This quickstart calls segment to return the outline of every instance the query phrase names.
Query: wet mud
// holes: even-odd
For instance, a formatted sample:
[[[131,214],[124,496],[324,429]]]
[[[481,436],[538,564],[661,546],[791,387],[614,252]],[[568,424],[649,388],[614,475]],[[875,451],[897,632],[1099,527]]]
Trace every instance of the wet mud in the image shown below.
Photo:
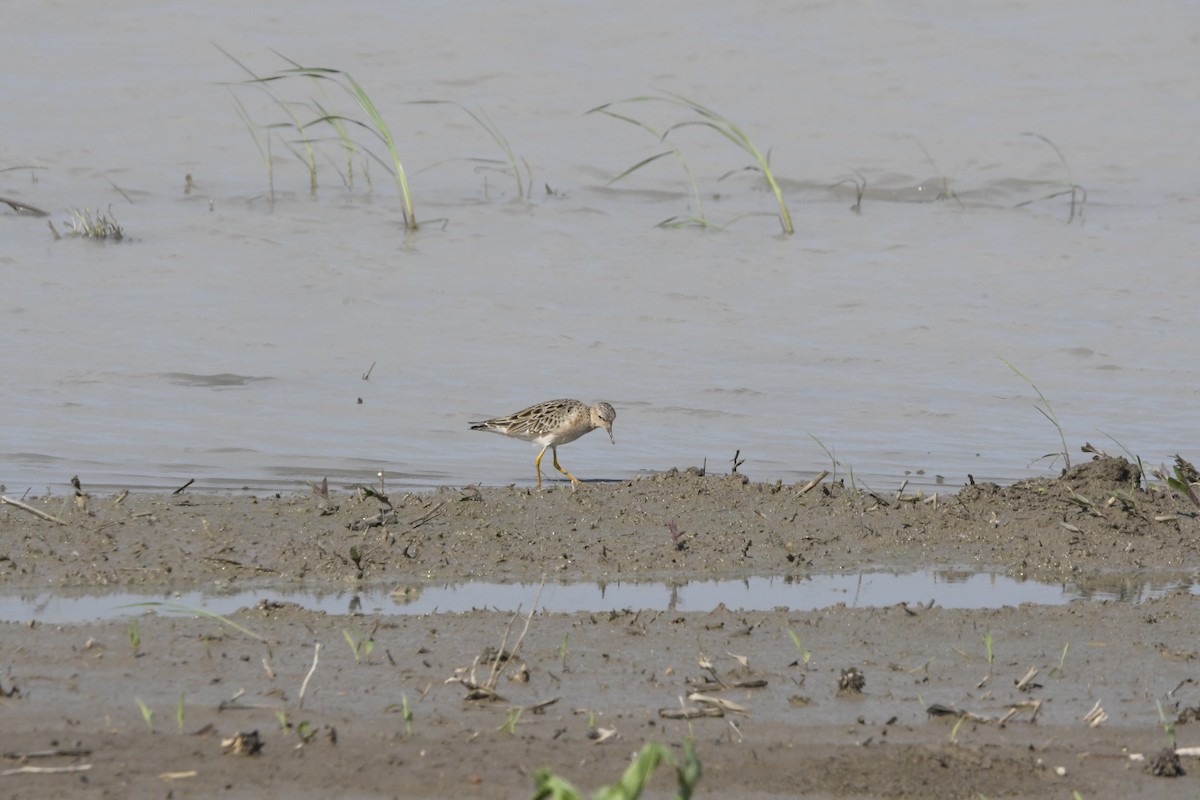
[[[527,613],[327,614],[268,600],[220,619],[157,606],[124,618],[68,624],[6,622],[2,627],[0,770],[10,796],[231,797],[532,797],[537,770],[549,769],[586,792],[615,781],[646,741],[663,742],[682,760],[682,742],[693,741],[702,767],[698,796],[779,797],[1164,797],[1195,793],[1200,766],[1185,748],[1177,760],[1162,751],[1196,744],[1199,597],[1182,588],[1142,602],[1083,600],[1060,606],[948,609],[915,601],[881,608],[666,611],[623,609],[570,614],[539,611],[532,590]],[[459,487],[381,498],[343,488],[284,496],[193,494],[19,498],[52,520],[13,505],[0,505],[0,575],[8,595],[88,586],[161,591],[244,585],[387,586],[403,594],[429,582],[663,580],[815,575],[853,570],[955,567],[1103,587],[1193,575],[1200,524],[1193,503],[1119,459],[1096,459],[1052,479],[962,488],[947,494],[876,493],[827,481],[812,488],[677,471],[637,481],[549,487]],[[649,783],[652,796],[671,796],[675,774],[664,764]]]

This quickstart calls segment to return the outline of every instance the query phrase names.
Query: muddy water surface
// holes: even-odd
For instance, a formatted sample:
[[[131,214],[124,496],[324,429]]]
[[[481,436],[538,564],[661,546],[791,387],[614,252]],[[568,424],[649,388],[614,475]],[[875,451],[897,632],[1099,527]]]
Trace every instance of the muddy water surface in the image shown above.
[[[622,479],[679,465],[726,464],[738,450],[753,478],[795,480],[830,461],[817,439],[861,479],[884,488],[1039,474],[1060,443],[1032,388],[997,358],[1010,359],[1045,393],[1071,444],[1110,436],[1154,464],[1195,443],[1196,368],[1179,343],[1196,340],[1197,154],[1180,132],[1197,128],[1192,8],[1177,2],[1146,15],[1123,7],[981,8],[932,1],[889,11],[854,3],[781,9],[773,4],[577,4],[353,4],[298,9],[292,4],[122,2],[108,7],[29,3],[10,10],[0,35],[0,83],[6,134],[0,148],[0,195],[48,210],[60,231],[73,208],[109,209],[129,235],[121,244],[53,239],[44,221],[3,210],[0,311],[0,484],[39,491],[79,473],[91,486],[172,488],[190,477],[212,487],[296,488],[307,477],[362,482],[383,470],[394,486],[531,483],[533,453],[518,444],[468,432],[465,422],[561,395],[610,400],[618,409],[617,446],[589,436],[563,452],[567,467],[584,477]],[[394,133],[409,172],[420,232],[404,233],[396,187],[379,162],[357,156],[348,185],[344,154],[328,129],[316,131],[317,192],[297,156],[296,130],[270,129],[273,184],[233,99],[262,127],[289,119],[263,92],[228,86],[246,76],[214,43],[263,75],[287,66],[272,48],[304,64],[347,69],[367,90]],[[782,238],[773,199],[743,153],[709,129],[681,128],[672,133],[698,182],[700,209],[677,162],[667,157],[609,187],[611,177],[664,148],[636,126],[584,111],[604,103],[656,91],[682,92],[735,119],[771,160],[797,228]],[[459,106],[410,103],[450,99],[489,116],[521,159],[529,196],[495,166],[501,150]],[[300,118],[317,116],[311,101],[351,114],[354,102],[331,86],[277,84]],[[690,116],[666,104],[621,106],[660,131]],[[723,231],[658,229],[660,220],[702,212]],[[1088,191],[1083,210],[1057,196],[1072,180]],[[854,174],[867,183],[860,214],[852,212]]]

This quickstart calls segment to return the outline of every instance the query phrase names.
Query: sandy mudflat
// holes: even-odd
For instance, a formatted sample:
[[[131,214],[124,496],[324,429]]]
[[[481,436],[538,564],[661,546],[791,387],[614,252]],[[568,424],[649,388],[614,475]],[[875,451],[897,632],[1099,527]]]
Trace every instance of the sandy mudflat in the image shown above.
[[[0,784],[6,796],[204,797],[532,797],[535,771],[547,766],[588,792],[617,778],[634,752],[651,739],[674,747],[692,737],[703,769],[698,796],[783,797],[1180,797],[1200,792],[1200,760],[1183,756],[1184,777],[1158,777],[1129,754],[1159,755],[1168,744],[1157,705],[1175,725],[1179,746],[1197,745],[1200,598],[1181,588],[1142,603],[1115,601],[966,611],[912,603],[882,608],[700,612],[623,609],[593,613],[535,613],[517,654],[494,682],[495,699],[471,700],[464,682],[486,683],[491,648],[516,642],[526,619],[486,609],[462,614],[335,616],[270,602],[220,620],[159,611],[136,617],[137,644],[130,642],[130,618],[66,625],[4,623],[2,640],[0,768],[91,766],[78,772],[5,775]],[[673,473],[631,482],[589,484],[580,489],[470,488],[391,497],[392,509],[348,491],[277,497],[194,495],[23,499],[66,522],[61,525],[0,505],[0,571],[7,594],[114,585],[134,592],[248,585],[421,588],[422,584],[467,581],[672,581],[943,567],[1001,571],[1012,577],[1066,582],[1120,595],[1123,587],[1193,583],[1200,523],[1190,503],[1157,487],[1138,488],[1137,472],[1118,459],[1078,465],[1061,479],[966,488],[941,496],[877,496],[833,484],[801,494],[798,486],[750,483],[740,477]],[[252,730],[262,739],[258,756],[224,754],[221,740]],[[670,719],[680,708],[703,709],[693,691],[728,702],[723,716]],[[852,668],[866,680],[859,692],[838,688]],[[668,797],[674,778],[663,769],[651,785]],[[1083,719],[1098,703],[1106,717],[1096,726]],[[321,656],[300,699],[319,642]],[[18,760],[38,750],[64,754]],[[346,638],[372,641],[354,651]],[[154,712],[148,726],[138,701]]]

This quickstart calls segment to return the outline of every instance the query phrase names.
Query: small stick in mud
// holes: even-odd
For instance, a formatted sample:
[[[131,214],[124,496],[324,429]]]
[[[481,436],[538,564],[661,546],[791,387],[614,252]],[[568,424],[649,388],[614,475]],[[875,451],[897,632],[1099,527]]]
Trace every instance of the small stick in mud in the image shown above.
[[[7,770],[0,772],[0,776],[8,776],[22,774],[60,774],[81,772],[90,770],[92,766],[91,764],[76,765],[59,767],[38,767],[26,765],[21,767]]]
[[[195,482],[194,478],[190,479],[184,484],[172,492],[172,495],[178,495],[184,492],[188,488]]]
[[[0,496],[0,504],[8,504],[40,518],[49,521],[62,525],[68,524],[60,518],[36,508],[21,501],[10,498],[6,496]]]
[[[505,629],[499,648],[492,655],[490,648],[486,657],[489,664],[489,675],[481,685],[475,678],[475,669],[481,658],[476,656],[469,670],[463,669],[456,670],[456,676],[448,679],[447,683],[456,681],[468,689],[468,700],[495,700],[502,699],[496,691],[496,686],[506,666],[514,662],[529,628],[533,616],[536,611],[545,582],[544,575],[530,611],[526,617],[524,628],[510,651],[505,649],[509,634],[519,614],[514,614]]]
[[[298,707],[303,708],[304,699],[307,687],[311,678],[314,673],[318,663],[319,657],[319,653],[321,645],[318,641],[314,646],[314,657],[313,662],[301,686],[298,697]]]
[[[0,754],[0,757],[7,759],[23,761],[36,758],[63,757],[83,757],[90,756],[92,752],[90,748],[57,748],[50,750],[19,752],[10,751]]]
[[[1034,678],[1038,675],[1039,671],[1036,667],[1031,667],[1027,673],[1022,678],[1015,682],[1015,688],[1021,691],[1029,691],[1035,688],[1040,688],[1040,684],[1033,683]]]
[[[829,470],[823,470],[806,484],[798,490],[798,496],[801,496],[807,493],[820,484],[829,474]]]
[[[666,524],[671,536],[672,542],[675,550],[682,551],[686,548],[686,542],[682,539],[684,532],[679,530],[675,520],[669,520]]]

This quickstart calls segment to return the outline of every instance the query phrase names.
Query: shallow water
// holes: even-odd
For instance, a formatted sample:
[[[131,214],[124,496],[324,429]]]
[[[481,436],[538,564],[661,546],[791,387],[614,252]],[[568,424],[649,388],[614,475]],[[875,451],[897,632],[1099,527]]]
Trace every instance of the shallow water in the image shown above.
[[[298,488],[308,479],[369,483],[382,470],[391,485],[532,482],[534,453],[526,445],[468,431],[466,422],[564,395],[616,405],[616,448],[596,434],[563,449],[561,462],[580,478],[613,479],[704,463],[723,472],[738,450],[752,479],[801,480],[830,463],[821,443],[873,488],[1015,478],[1047,471],[1059,435],[1036,408],[1038,393],[999,359],[1016,364],[1047,397],[1073,451],[1085,440],[1159,464],[1197,444],[1193,417],[1200,371],[1186,344],[1200,337],[1194,255],[1200,247],[1199,156],[1187,135],[1200,121],[1195,15],[1191,4],[1024,7],[923,2],[901,6],[686,3],[636,4],[344,4],[335,8],[217,1],[209,4],[15,5],[0,32],[1,195],[47,209],[61,231],[71,208],[110,208],[130,238],[117,244],[52,238],[44,221],[0,210],[0,371],[0,485],[61,490],[74,473],[90,488],[173,487],[195,477],[198,487]],[[271,47],[303,63],[349,69],[384,113],[408,165],[421,231],[403,232],[395,186],[377,163],[345,188],[337,142],[323,143],[315,197],[282,132],[273,141],[275,194],[225,84],[243,77],[213,42],[264,74],[283,67]],[[739,171],[748,157],[708,130],[675,131],[702,191],[707,215],[725,231],[662,230],[657,221],[693,212],[682,170],[667,158],[609,188],[606,181],[662,148],[637,128],[584,112],[602,103],[660,89],[689,95],[735,119],[771,158],[798,230],[783,238],[760,176]],[[434,97],[484,109],[532,169],[533,198],[519,199],[511,179],[463,158],[498,156],[497,147],[459,108],[405,104]],[[1067,197],[1041,200],[1070,180],[1052,148],[1026,131],[1051,138],[1088,200],[1072,221]],[[280,110],[244,89],[237,94],[260,125],[278,121]],[[664,107],[628,106],[661,129],[685,117]],[[860,215],[845,179],[857,171],[868,183]],[[320,91],[296,84],[297,99]]]
[[[0,621],[64,624],[131,616],[147,612],[228,614],[267,601],[293,603],[310,610],[334,614],[418,615],[493,610],[515,612],[536,606],[542,611],[555,613],[602,612],[627,609],[655,611],[711,611],[722,605],[733,610],[766,611],[780,607],[803,612],[841,604],[851,607],[883,607],[898,604],[932,604],[946,608],[985,609],[1024,604],[1057,605],[1079,600],[1136,603],[1182,589],[1200,595],[1200,585],[1195,578],[1155,578],[1117,575],[1064,584],[1019,580],[996,574],[944,570],[901,573],[881,572],[811,576],[804,579],[750,578],[743,580],[688,581],[677,585],[656,582],[545,584],[476,582],[352,590],[266,588],[149,593],[105,592],[71,589],[40,593],[0,596]]]

